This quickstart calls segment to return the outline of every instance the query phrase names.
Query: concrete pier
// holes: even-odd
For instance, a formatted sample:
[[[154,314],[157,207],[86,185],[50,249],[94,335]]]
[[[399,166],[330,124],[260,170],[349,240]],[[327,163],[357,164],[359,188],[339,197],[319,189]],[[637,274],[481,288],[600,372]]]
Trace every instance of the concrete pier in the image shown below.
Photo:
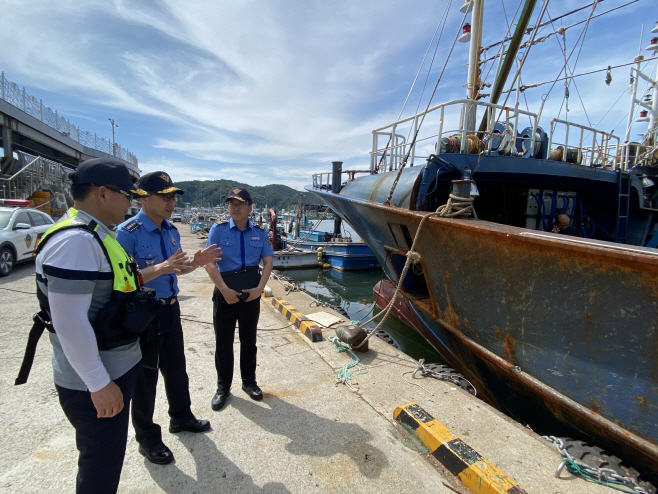
[[[252,402],[241,389],[238,367],[226,407],[215,413],[209,404],[216,389],[211,293],[213,288],[203,268],[178,279],[193,411],[198,418],[211,420],[212,430],[204,434],[168,434],[167,401],[160,379],[155,418],[163,427],[163,440],[175,454],[176,462],[167,466],[153,465],[140,456],[131,428],[119,493],[205,493],[228,492],[255,493],[465,493],[470,491],[443,465],[438,462],[410,430],[401,426],[394,418],[395,408],[414,402],[528,493],[608,493],[608,488],[584,482],[563,471],[561,480],[553,476],[561,459],[554,447],[529,430],[448,382],[428,378],[415,380],[416,386],[404,381],[402,374],[417,368],[412,359],[376,337],[370,340],[370,351],[359,355],[368,372],[353,378],[354,391],[331,377],[352,359],[348,354],[335,352],[328,339],[334,330],[323,329],[323,340],[313,342],[272,304],[272,298],[262,298],[259,328],[257,379],[265,394],[263,402]],[[33,263],[18,265],[8,277],[0,279],[0,488],[3,493],[74,493],[77,455],[73,431],[59,405],[52,379],[50,342],[43,336],[28,383],[19,387],[13,385],[20,363],[33,313],[37,310]],[[269,281],[274,294],[305,315],[325,310],[314,306],[311,296],[298,292],[286,294],[280,282]],[[189,233],[187,225],[176,224],[181,232],[183,247],[191,253],[205,243]],[[235,350],[238,356],[239,342],[236,333]]]

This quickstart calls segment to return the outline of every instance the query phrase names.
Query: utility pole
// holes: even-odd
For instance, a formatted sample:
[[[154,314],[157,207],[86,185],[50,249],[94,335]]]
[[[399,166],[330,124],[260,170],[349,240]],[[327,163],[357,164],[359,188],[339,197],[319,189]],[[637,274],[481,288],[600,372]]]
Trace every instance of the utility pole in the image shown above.
[[[114,119],[110,118],[107,119],[111,122],[112,130],[112,155],[116,157],[115,146],[115,128],[118,128],[118,125],[116,125]]]

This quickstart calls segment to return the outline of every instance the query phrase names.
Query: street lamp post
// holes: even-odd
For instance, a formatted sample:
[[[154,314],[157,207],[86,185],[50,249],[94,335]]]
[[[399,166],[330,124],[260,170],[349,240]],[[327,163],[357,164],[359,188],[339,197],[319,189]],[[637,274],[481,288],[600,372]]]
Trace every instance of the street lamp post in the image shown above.
[[[115,146],[115,128],[118,128],[118,125],[116,125],[114,119],[110,118],[107,119],[111,122],[112,130],[112,155],[116,157]]]

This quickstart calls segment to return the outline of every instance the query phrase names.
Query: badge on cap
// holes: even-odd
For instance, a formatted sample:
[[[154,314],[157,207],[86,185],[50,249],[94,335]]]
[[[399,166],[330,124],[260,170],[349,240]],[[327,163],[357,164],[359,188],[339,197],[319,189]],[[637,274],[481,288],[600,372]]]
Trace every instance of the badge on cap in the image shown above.
[[[170,178],[167,174],[163,173],[160,175],[160,179],[161,178],[167,182],[171,181],[170,180]]]
[[[241,191],[241,189],[233,189],[233,194],[237,194],[236,195],[240,193]]]

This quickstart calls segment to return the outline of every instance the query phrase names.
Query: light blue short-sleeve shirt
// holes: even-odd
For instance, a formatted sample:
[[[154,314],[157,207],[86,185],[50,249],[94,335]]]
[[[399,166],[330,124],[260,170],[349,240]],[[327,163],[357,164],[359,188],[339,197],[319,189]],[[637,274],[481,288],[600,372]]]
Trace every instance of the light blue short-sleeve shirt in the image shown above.
[[[178,248],[182,249],[180,241],[180,232],[164,218],[160,229],[141,209],[138,214],[121,224],[117,228],[117,240],[128,253],[135,259],[140,269],[160,264],[173,255]],[[157,298],[169,298],[177,295],[179,291],[176,274],[164,274],[144,284],[145,286],[155,289]]]
[[[211,227],[207,241],[206,247],[215,244],[222,249],[221,260],[216,263],[220,272],[225,272],[259,265],[261,260],[273,255],[273,249],[267,238],[267,232],[253,222],[249,221],[245,230],[241,232],[232,219],[218,223]]]

